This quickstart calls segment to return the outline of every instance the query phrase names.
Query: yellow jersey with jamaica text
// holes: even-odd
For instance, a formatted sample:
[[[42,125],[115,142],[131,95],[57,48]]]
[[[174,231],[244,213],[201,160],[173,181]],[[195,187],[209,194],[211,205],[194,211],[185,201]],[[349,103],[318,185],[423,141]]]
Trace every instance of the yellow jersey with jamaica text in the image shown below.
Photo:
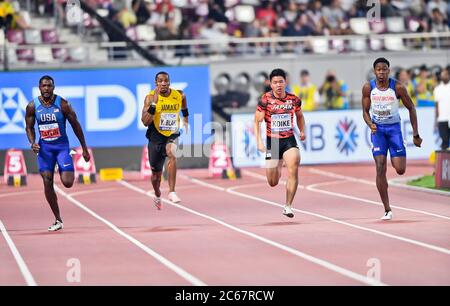
[[[158,97],[153,123],[158,132],[167,137],[171,136],[174,133],[178,132],[179,128],[180,115],[179,115],[182,105],[182,95],[179,91],[174,89],[170,89],[170,93],[167,97],[160,95]],[[154,95],[154,89],[149,93]]]

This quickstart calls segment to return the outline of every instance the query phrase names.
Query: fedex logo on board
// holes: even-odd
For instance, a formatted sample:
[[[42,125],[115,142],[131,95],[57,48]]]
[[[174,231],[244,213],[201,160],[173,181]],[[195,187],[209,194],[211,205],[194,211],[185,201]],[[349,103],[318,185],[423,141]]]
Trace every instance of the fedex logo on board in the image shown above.
[[[150,84],[136,84],[136,88],[134,92],[125,86],[114,84],[108,84],[104,85],[72,86],[57,86],[54,93],[62,96],[70,102],[73,99],[84,99],[85,110],[85,128],[87,132],[110,131],[116,131],[124,129],[133,124],[137,118],[137,127],[142,130],[145,128],[139,119],[141,111],[143,107],[145,97],[152,89]],[[24,93],[21,88],[2,88],[0,94],[0,134],[25,133],[24,124],[24,115],[26,106],[30,100]],[[121,113],[111,118],[102,118],[100,115],[100,100],[104,98],[113,98],[121,103],[123,107]],[[172,88],[180,90],[185,90],[188,86],[187,82],[171,83]],[[39,87],[32,87],[32,97],[40,96]]]

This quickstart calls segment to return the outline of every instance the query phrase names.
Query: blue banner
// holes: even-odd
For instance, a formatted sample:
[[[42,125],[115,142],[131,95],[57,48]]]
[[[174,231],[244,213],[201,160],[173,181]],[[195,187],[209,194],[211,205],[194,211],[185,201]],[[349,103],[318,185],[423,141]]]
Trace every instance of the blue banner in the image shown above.
[[[184,144],[203,144],[210,135],[210,131],[203,129],[204,125],[212,119],[211,110],[211,99],[209,89],[209,70],[207,66],[185,67],[135,68],[57,71],[37,71],[0,73],[0,149],[19,148],[30,148],[25,131],[25,109],[29,101],[40,94],[38,84],[40,77],[47,74],[53,77],[55,81],[55,93],[63,97],[70,102],[74,109],[82,126],[88,146],[96,147],[141,146],[147,143],[145,136],[146,129],[140,121],[143,104],[145,97],[154,87],[156,72],[165,71],[169,73],[172,88],[183,90],[186,95],[189,112],[189,122],[192,132],[183,136],[182,140]],[[67,121],[67,131],[72,148],[80,144]]]

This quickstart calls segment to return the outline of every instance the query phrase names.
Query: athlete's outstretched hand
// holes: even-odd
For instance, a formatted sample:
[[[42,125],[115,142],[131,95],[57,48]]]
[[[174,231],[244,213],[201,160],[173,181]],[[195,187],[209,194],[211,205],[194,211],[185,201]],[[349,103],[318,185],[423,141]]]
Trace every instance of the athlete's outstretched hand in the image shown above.
[[[32,149],[34,153],[38,154],[40,149],[40,148],[39,144],[35,143],[34,142],[31,146],[31,150]]]
[[[421,137],[417,135],[418,136],[413,137],[413,142],[416,147],[421,147],[421,145],[422,141],[423,141]]]
[[[182,120],[180,126],[179,131],[180,129],[180,134],[188,134],[190,127],[189,123],[184,120]]]
[[[375,134],[377,130],[377,128],[376,124],[372,123],[370,126],[370,127],[372,134]]]
[[[158,86],[157,86],[154,91],[153,99],[152,103],[155,104],[157,104],[158,100],[158,98],[160,90]]]
[[[258,141],[257,143],[257,147],[258,151],[260,151],[262,153],[266,152],[266,149],[262,141]]]
[[[299,135],[300,136],[300,140],[303,141],[305,141],[306,137],[305,133],[302,131],[301,131]]]
[[[88,150],[84,148],[83,149],[83,154],[82,152],[83,157],[86,162],[89,162],[90,158],[90,155]]]

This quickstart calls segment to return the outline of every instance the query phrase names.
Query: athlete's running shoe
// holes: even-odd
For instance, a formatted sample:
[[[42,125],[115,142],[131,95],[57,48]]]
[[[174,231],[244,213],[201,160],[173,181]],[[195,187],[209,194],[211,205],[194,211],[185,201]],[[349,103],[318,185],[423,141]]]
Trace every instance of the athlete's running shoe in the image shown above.
[[[56,220],[54,224],[52,224],[49,228],[48,226],[48,231],[57,231],[63,229],[63,223],[61,221],[57,220]]]
[[[283,210],[283,215],[288,216],[286,217],[293,218],[294,216],[294,214],[292,210],[291,206],[287,205],[286,204]]]
[[[162,198],[158,197],[155,196],[153,200],[155,207],[159,210],[163,209],[162,208],[162,204],[161,199]]]
[[[173,202],[173,203],[177,203],[181,202],[181,199],[177,196],[176,192],[170,192],[168,196],[169,200]]]
[[[382,218],[380,219],[383,220],[390,220],[393,218],[393,214],[392,211],[386,211]]]

